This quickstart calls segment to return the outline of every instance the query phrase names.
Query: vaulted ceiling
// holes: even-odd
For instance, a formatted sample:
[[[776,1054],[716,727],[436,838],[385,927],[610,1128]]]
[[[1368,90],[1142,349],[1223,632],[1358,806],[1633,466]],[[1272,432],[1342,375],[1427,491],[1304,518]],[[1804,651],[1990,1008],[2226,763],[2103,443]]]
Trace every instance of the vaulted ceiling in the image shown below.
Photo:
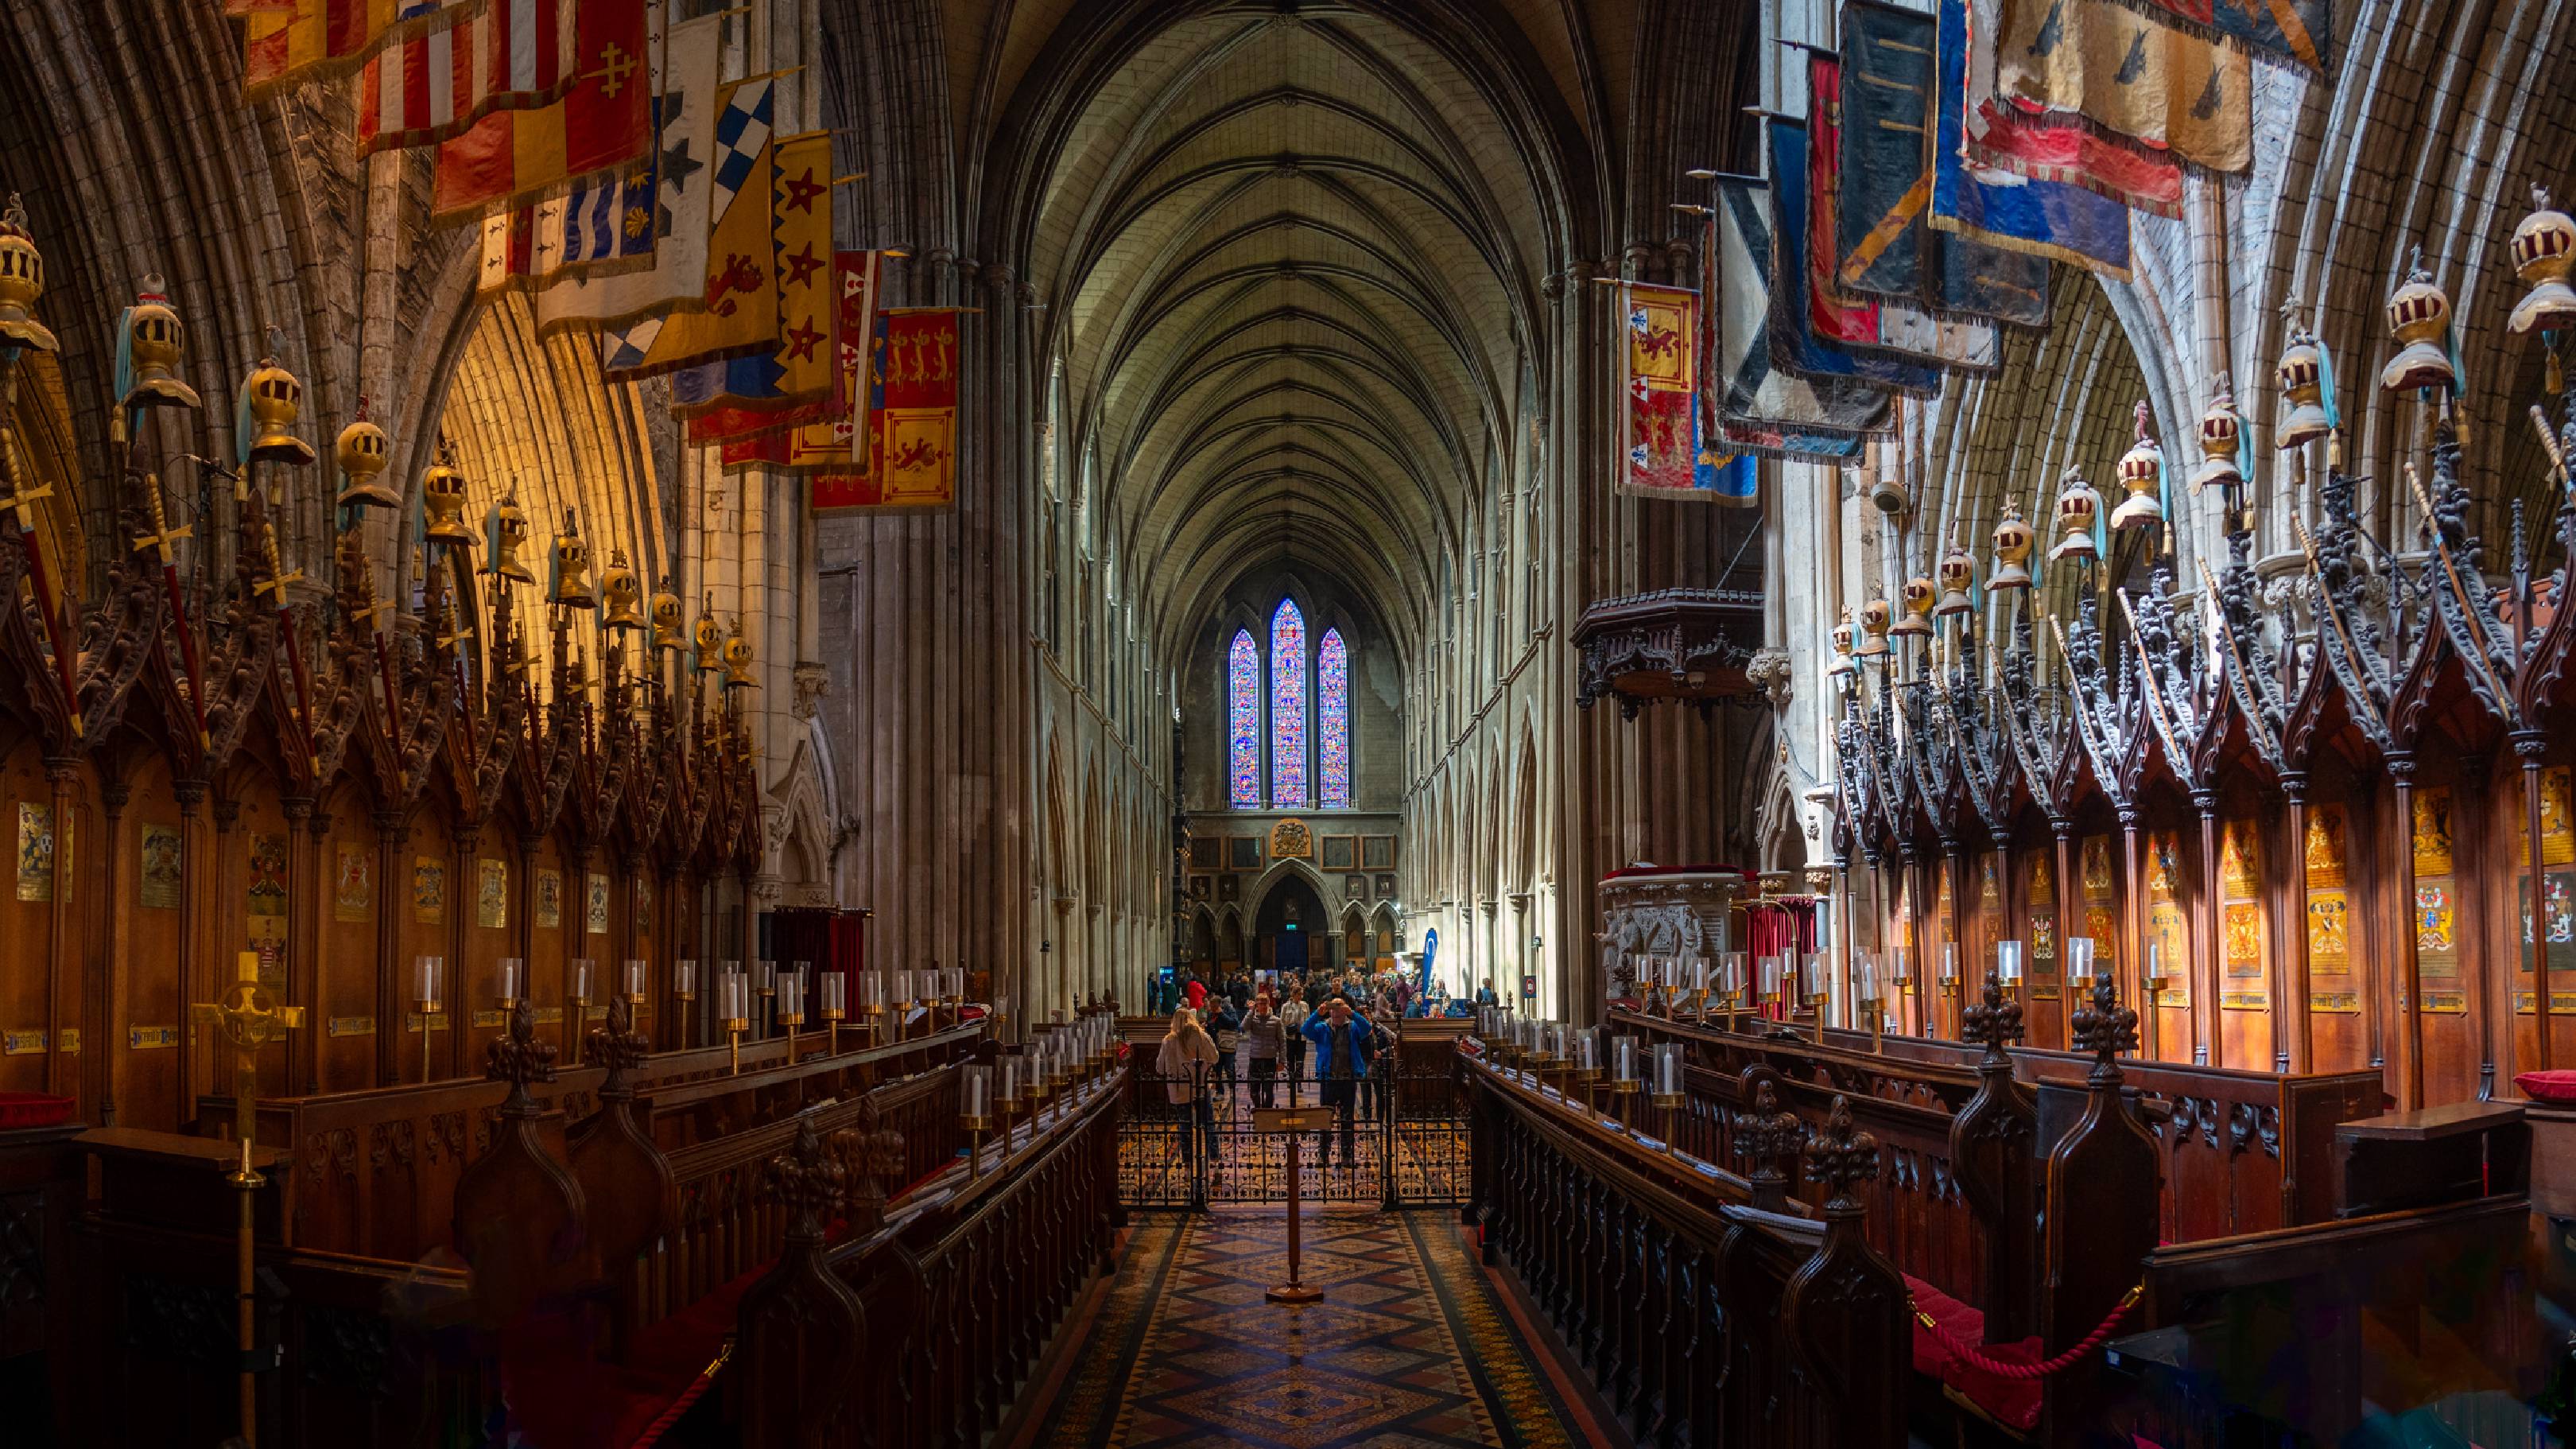
[[[1530,339],[1546,335],[1543,279],[1567,265],[1562,139],[1578,131],[1562,96],[1517,93],[1547,68],[1522,50],[1517,75],[1425,21],[1370,7],[1201,7],[1063,77],[1078,92],[1062,110],[1022,237],[1047,349],[1061,363],[1067,458],[1061,474],[1108,548],[1144,587],[1148,622],[1168,648],[1183,641],[1231,580],[1281,559],[1346,580],[1400,640],[1421,626],[1432,606],[1429,560],[1457,549],[1464,518],[1489,484],[1512,473],[1518,411],[1537,366]]]

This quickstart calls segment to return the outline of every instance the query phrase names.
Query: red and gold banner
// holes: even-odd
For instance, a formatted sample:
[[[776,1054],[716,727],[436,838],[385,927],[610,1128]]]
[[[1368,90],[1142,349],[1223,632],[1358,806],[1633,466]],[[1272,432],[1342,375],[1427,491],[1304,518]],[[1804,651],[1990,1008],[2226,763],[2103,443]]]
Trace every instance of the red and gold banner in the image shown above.
[[[583,0],[577,10],[570,87],[561,99],[539,108],[495,111],[437,149],[432,219],[446,223],[476,217],[496,207],[539,200],[578,178],[625,165],[641,157],[652,142],[652,78],[648,69],[648,23],[643,0]]]
[[[960,357],[959,309],[937,308],[878,313],[869,367],[868,408],[862,427],[868,453],[847,472],[815,471],[812,500],[816,514],[858,510],[945,508],[955,501],[957,400]]]
[[[1621,489],[1657,493],[1692,489],[1697,458],[1693,411],[1697,390],[1698,293],[1680,288],[1629,282],[1621,284],[1621,387],[1623,399],[1619,477]]]
[[[227,0],[225,14],[244,18],[244,92],[253,100],[283,85],[333,78],[356,69],[387,43],[483,9],[488,0]]]
[[[594,0],[484,0],[481,12],[468,15],[453,7],[422,32],[386,46],[366,62],[357,113],[359,153],[440,142],[456,135],[493,110],[544,105],[561,96],[577,70],[577,10]]]
[[[727,447],[722,459],[730,467],[763,466],[810,471],[822,469],[848,471],[861,462],[852,451],[860,415],[867,345],[873,335],[883,253],[871,251],[844,251],[833,258],[840,303],[834,342],[838,371],[829,399],[780,407],[728,404],[706,409],[687,419],[687,440],[692,444],[749,443],[787,434],[785,440],[772,447]]]

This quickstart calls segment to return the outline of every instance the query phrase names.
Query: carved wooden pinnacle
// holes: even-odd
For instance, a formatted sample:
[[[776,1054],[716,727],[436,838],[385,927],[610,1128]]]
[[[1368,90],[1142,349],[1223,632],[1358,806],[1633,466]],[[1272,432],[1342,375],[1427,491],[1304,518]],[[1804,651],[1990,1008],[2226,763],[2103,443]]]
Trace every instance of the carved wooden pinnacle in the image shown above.
[[[633,1029],[633,1007],[624,994],[611,995],[604,1025],[588,1031],[589,1059],[607,1068],[609,1075],[602,1092],[625,1089],[623,1074],[639,1068],[649,1050],[649,1039]]]
[[[534,1011],[527,997],[520,997],[512,1006],[504,1035],[487,1044],[486,1078],[512,1083],[513,1091],[506,1105],[516,1106],[530,1103],[526,1088],[532,1083],[554,1081],[555,1046],[536,1038],[534,1031]]]
[[[844,1191],[845,1173],[841,1161],[827,1148],[810,1115],[799,1119],[797,1132],[788,1149],[770,1161],[767,1170],[768,1184],[793,1215],[793,1232],[820,1232],[827,1212],[837,1205]]]
[[[1980,1000],[1968,1007],[1963,1015],[1964,1040],[1985,1044],[1990,1054],[1999,1054],[2005,1046],[2020,1042],[2023,1038],[2023,1013],[2019,1002],[2004,998],[1999,975],[1990,970],[1985,975]]]
[[[1807,1181],[1827,1185],[1830,1195],[1827,1211],[1858,1209],[1862,1205],[1851,1189],[1857,1184],[1875,1180],[1879,1170],[1879,1148],[1872,1134],[1856,1129],[1847,1096],[1837,1094],[1823,1130],[1809,1138],[1802,1150]]]
[[[1780,1160],[1797,1152],[1805,1138],[1803,1125],[1795,1113],[1782,1109],[1774,1082],[1763,1080],[1757,1083],[1751,1112],[1734,1114],[1734,1146],[1739,1157],[1751,1164],[1755,1174],[1778,1173]]]
[[[2077,1008],[2070,1019],[2076,1048],[2096,1055],[2095,1078],[2108,1071],[2113,1081],[2117,1079],[2116,1055],[2138,1046],[2136,1011],[2118,1004],[2118,989],[2111,976],[2096,976],[2090,1005]]]

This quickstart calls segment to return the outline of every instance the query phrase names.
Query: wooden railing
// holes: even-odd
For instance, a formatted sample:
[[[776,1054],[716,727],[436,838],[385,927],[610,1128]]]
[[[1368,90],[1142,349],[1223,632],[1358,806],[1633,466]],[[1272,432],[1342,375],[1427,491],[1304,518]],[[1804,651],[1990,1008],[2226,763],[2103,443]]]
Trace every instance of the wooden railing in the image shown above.
[[[953,1173],[876,1228],[834,1245],[825,1238],[826,1217],[837,1169],[823,1165],[814,1139],[799,1139],[781,1173],[792,1216],[781,1258],[742,1299],[739,1353],[733,1358],[746,1449],[910,1449],[975,1443],[998,1423],[1085,1280],[1108,1263],[1120,1217],[1115,1194],[1116,1123],[1125,1088],[1123,1068],[1050,1109],[1047,1119],[984,1151],[981,1177],[961,1182]]]
[[[262,1101],[258,1105],[258,1140],[285,1147],[295,1159],[284,1245],[379,1259],[414,1262],[449,1239],[452,1195],[467,1166],[489,1148],[505,1089],[492,1080],[454,1081]],[[853,1098],[884,1081],[966,1056],[984,1039],[981,1023],[968,1023],[906,1041],[862,1049],[845,1033],[843,1052],[829,1055],[824,1033],[799,1037],[794,1061],[784,1038],[744,1045],[742,1071],[732,1074],[723,1046],[649,1054],[629,1076],[637,1096],[635,1115],[658,1149],[677,1160],[694,1145],[720,1141],[789,1116],[811,1102]],[[556,1156],[567,1154],[566,1126],[596,1113],[604,1071],[595,1064],[561,1070],[532,1093],[549,1115],[538,1123]],[[230,1097],[201,1098],[201,1123],[230,1123]],[[924,1137],[926,1155],[960,1139]]]
[[[1755,1181],[1659,1150],[1503,1070],[1478,1063],[1462,1065],[1475,1097],[1475,1209],[1487,1256],[1509,1264],[1639,1443],[1757,1445],[1802,1449],[1893,1449],[1906,1443],[1903,1394],[1910,1348],[1906,1289],[1896,1269],[1866,1242],[1862,1186],[1884,1163],[1847,1113],[1836,1114],[1804,1159],[1830,1193],[1820,1210],[1781,1202],[1766,1211]]]
[[[2160,1237],[2181,1242],[2325,1221],[2333,1211],[2333,1127],[2381,1112],[2384,1097],[2377,1071],[2283,1074],[2128,1060],[2121,1062],[2123,1076],[2161,1150]],[[1706,1025],[1614,1011],[1614,1029],[1689,1044],[1695,1064],[1732,1079],[1756,1064],[1824,1093],[1915,1106],[1944,1118],[1956,1115],[1976,1093],[1981,1046],[1969,1043],[1827,1029],[1820,1044],[1807,1026],[1796,1036],[1726,1031],[1716,1018]],[[1899,1151],[1896,1168],[1936,1216],[1941,1202],[1956,1201],[1946,1155],[1906,1140],[1883,1116],[1866,1123]],[[2083,1053],[2015,1047],[2010,1052],[2016,1082],[2033,1089],[2043,1115],[2053,1095],[2044,1086],[2079,1089],[2091,1060]],[[1802,1114],[1812,1114],[1816,1093],[1804,1093]]]

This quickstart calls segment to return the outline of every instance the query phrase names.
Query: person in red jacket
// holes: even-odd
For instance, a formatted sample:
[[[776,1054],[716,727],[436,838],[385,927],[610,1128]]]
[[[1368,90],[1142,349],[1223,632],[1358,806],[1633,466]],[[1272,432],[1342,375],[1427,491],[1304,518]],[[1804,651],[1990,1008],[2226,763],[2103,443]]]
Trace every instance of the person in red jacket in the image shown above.
[[[1203,981],[1192,975],[1183,988],[1188,1005],[1194,1013],[1203,1011],[1208,995],[1208,989]]]

